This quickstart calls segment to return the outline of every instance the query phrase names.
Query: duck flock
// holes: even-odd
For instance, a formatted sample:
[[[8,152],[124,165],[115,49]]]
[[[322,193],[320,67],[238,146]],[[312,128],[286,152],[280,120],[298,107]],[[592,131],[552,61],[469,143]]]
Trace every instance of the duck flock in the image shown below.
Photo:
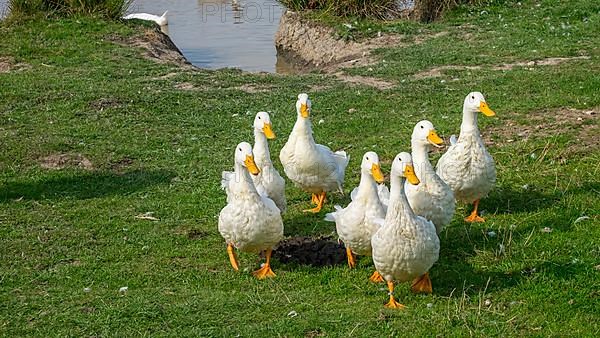
[[[336,204],[335,211],[327,214],[325,220],[335,222],[338,236],[344,242],[349,268],[356,266],[354,254],[372,256],[375,270],[370,278],[372,282],[386,282],[389,290],[389,301],[385,306],[391,308],[405,308],[393,296],[394,283],[412,281],[412,292],[432,293],[432,287],[428,271],[438,259],[440,247],[438,235],[454,216],[456,200],[474,205],[472,213],[464,220],[468,222],[484,222],[478,214],[479,200],[487,195],[494,186],[496,179],[494,160],[486,149],[477,126],[478,113],[488,116],[495,116],[480,92],[471,92],[464,99],[462,122],[458,139],[453,135],[450,139],[450,145],[435,167],[429,162],[430,147],[443,147],[444,143],[430,121],[422,120],[415,125],[411,138],[411,154],[402,151],[395,157],[391,165],[389,190],[385,184],[378,155],[371,151],[364,154],[360,165],[361,173],[360,184],[351,192],[351,202],[344,208]],[[275,138],[269,113],[258,112],[254,121],[255,145],[243,141],[235,148],[233,172],[225,171],[222,176],[222,186],[227,195],[227,204],[219,213],[218,230],[226,241],[229,260],[234,270],[240,270],[234,249],[246,252],[266,252],[266,263],[252,275],[260,279],[276,276],[269,265],[273,249],[283,238],[283,224],[281,214],[286,211],[285,181],[272,164],[267,140]],[[299,94],[296,104],[297,119],[289,137],[279,156],[286,175],[297,187],[311,194],[314,207],[304,212],[317,213],[322,209],[327,192],[343,192],[345,171],[349,163],[349,156],[343,151],[334,152],[329,148],[314,141],[310,119],[311,105],[308,94]]]

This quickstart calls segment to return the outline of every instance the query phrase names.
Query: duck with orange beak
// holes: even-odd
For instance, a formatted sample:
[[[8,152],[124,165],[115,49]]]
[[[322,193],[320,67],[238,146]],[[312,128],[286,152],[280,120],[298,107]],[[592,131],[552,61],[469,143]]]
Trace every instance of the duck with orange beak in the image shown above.
[[[312,106],[307,94],[298,94],[298,99],[296,103],[297,119],[288,140],[280,152],[280,160],[288,178],[303,190],[312,194],[312,202],[317,205],[313,209],[303,210],[307,212],[316,213],[320,211],[325,201],[326,192],[334,191],[343,192],[343,187],[345,172],[350,157],[343,151],[333,152],[330,148],[315,142],[312,133],[312,125],[310,119]]]
[[[487,150],[477,125],[477,117],[479,112],[488,117],[496,116],[494,112],[489,107],[483,95],[479,92],[473,92],[468,94],[464,101],[462,122],[459,136],[457,140],[453,142],[451,137],[451,145],[446,152],[439,160],[437,164],[437,174],[453,189],[456,199],[465,203],[474,203],[473,212],[464,220],[468,222],[485,222],[484,218],[478,215],[478,208],[480,199],[488,195],[496,181],[496,172],[494,160]]]
[[[353,198],[351,202],[345,209],[338,205],[335,206],[336,211],[327,214],[325,220],[335,222],[338,236],[344,242],[346,249],[349,268],[354,268],[356,264],[354,254],[371,256],[372,249],[371,244],[371,238],[375,232],[379,229],[379,224],[376,220],[385,218],[385,208],[379,199],[378,192],[377,183],[383,183],[384,179],[383,173],[381,172],[379,158],[375,152],[367,152],[363,157],[361,165],[361,177],[359,185],[355,190]],[[370,279],[375,282],[382,281],[381,277],[376,271]]]
[[[443,147],[444,143],[437,133],[433,125],[430,121],[424,120],[417,123],[414,128],[411,138],[412,158],[416,175],[419,179],[420,183],[418,185],[406,184],[405,189],[409,203],[415,214],[422,216],[434,223],[438,234],[442,231],[443,227],[450,223],[453,217],[455,210],[455,200],[453,191],[436,173],[434,168],[429,160],[429,152],[432,147]]]
[[[218,230],[227,243],[227,250],[230,262],[234,270],[239,271],[239,265],[234,248],[246,252],[259,252],[266,251],[266,263],[258,270],[252,273],[255,277],[262,279],[275,276],[270,265],[272,249],[283,237],[283,224],[279,209],[271,199],[258,193],[254,185],[251,175],[257,175],[260,171],[255,163],[251,145],[246,142],[241,142],[235,149],[234,172],[223,172],[222,188],[227,192],[227,204],[221,211],[219,215]]]
[[[285,181],[274,166],[271,160],[268,143],[267,139],[275,139],[275,134],[273,130],[270,115],[266,112],[258,112],[254,121],[254,130],[255,142],[253,147],[254,159],[261,173],[252,176],[254,183],[259,194],[266,196],[273,200],[282,213],[286,211]]]
[[[438,260],[440,245],[434,224],[422,217],[415,214],[409,204],[405,194],[405,182],[416,186],[420,183],[415,173],[410,154],[402,152],[393,160],[390,176],[390,198],[385,220],[382,219],[380,229],[372,236],[372,255],[375,268],[387,283],[389,294],[389,302],[384,306],[395,309],[402,309],[406,307],[397,301],[393,294],[395,282],[402,282],[413,281],[412,288],[431,293],[432,287],[428,272],[434,263]]]

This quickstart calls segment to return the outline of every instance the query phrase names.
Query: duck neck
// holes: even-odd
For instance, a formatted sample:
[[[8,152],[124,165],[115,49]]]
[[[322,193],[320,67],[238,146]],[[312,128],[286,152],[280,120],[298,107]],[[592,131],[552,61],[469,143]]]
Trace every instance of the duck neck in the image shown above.
[[[369,172],[365,172],[365,170],[361,170],[361,177],[360,182],[358,188],[357,198],[361,196],[373,196],[373,195],[377,196],[377,186],[375,181]]]
[[[465,107],[463,107],[463,113],[461,127],[461,134],[466,133],[478,133],[477,118],[477,112],[473,112],[469,110]]]
[[[416,176],[421,180],[423,180],[423,177],[428,173],[435,172],[429,160],[428,156],[429,146],[420,142],[412,140],[411,144],[413,163]]]
[[[242,193],[258,193],[255,187],[249,172],[247,168],[242,165],[238,163],[235,163],[234,171],[235,173],[235,178],[238,188],[236,190]]]
[[[303,118],[299,113],[295,124],[292,131],[293,134],[309,136],[312,137],[312,128],[310,118]]]
[[[268,141],[264,133],[259,130],[255,128],[254,130],[255,144],[254,142],[253,152],[256,163],[261,170],[265,165],[267,165],[271,163],[270,153],[269,152]]]
[[[386,217],[386,224],[388,220],[390,224],[398,224],[393,220],[398,220],[406,216],[414,217],[414,214],[410,206],[404,191],[405,178],[394,175],[392,175],[390,179],[390,197],[388,207],[388,211]]]

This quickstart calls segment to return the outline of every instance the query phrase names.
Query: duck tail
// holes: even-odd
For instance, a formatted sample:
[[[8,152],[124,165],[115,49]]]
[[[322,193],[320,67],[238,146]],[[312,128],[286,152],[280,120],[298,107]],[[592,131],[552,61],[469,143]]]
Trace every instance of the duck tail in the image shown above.
[[[160,26],[164,26],[168,25],[168,19],[166,16],[168,12],[168,10],[161,14],[163,15],[159,17],[154,21]]]
[[[388,203],[389,205],[390,192],[388,188],[385,184],[379,184],[377,189],[378,191],[378,195],[381,202],[383,204],[387,207]]]
[[[344,151],[336,151],[334,154],[334,158],[337,166],[338,168],[338,184],[339,190],[342,194],[343,192],[343,184],[345,177],[345,171],[350,159],[350,156]]]
[[[341,210],[344,209],[339,205],[335,205],[334,207],[336,211],[336,212],[328,213],[326,215],[324,219],[325,221],[334,222],[336,221],[336,219],[335,217],[337,212]]]
[[[333,154],[335,154],[335,159],[336,163],[341,171],[344,172],[349,162],[350,158],[350,156],[344,151],[337,151]]]
[[[228,171],[223,171],[222,174],[221,187],[223,190],[228,191],[229,187],[229,183],[232,179],[234,176],[234,172]]]

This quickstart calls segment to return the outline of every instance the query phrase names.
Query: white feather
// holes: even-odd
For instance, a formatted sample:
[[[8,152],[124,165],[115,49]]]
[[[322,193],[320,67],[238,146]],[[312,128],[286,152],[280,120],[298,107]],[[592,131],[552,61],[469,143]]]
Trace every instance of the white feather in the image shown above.
[[[134,19],[138,19],[148,21],[152,21],[159,25],[159,26],[163,26],[168,25],[168,20],[166,16],[168,12],[169,11],[165,11],[162,15],[162,16],[155,15],[147,13],[133,13],[125,16],[122,18],[127,20]]]

